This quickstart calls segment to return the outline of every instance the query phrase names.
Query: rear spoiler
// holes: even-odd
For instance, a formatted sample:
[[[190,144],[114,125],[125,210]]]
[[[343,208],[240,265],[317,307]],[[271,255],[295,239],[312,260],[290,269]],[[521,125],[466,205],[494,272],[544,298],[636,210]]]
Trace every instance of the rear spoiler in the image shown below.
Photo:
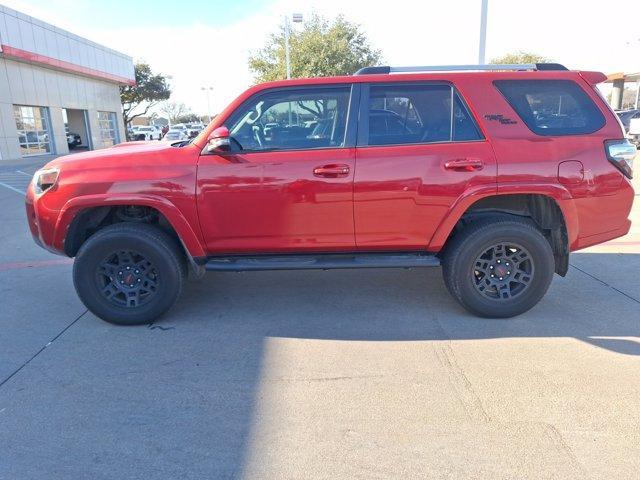
[[[603,73],[595,71],[578,71],[579,75],[588,83],[593,86],[594,86],[607,80],[607,76]]]

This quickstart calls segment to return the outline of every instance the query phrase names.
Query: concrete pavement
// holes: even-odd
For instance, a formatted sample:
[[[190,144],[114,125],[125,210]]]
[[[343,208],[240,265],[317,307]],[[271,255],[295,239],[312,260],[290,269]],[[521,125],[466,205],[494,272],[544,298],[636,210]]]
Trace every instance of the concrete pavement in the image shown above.
[[[640,468],[640,315],[640,208],[636,202],[632,236],[572,255],[569,276],[555,279],[547,295],[533,311],[512,320],[484,320],[467,315],[445,292],[439,269],[221,274],[208,274],[202,282],[190,283],[176,309],[152,326],[122,328],[107,324],[88,314],[72,290],[71,266],[35,246],[28,235],[20,194],[0,186],[0,240],[0,294],[0,479],[61,478],[130,479],[181,478],[314,479],[431,478],[454,479],[568,479],[636,479]]]

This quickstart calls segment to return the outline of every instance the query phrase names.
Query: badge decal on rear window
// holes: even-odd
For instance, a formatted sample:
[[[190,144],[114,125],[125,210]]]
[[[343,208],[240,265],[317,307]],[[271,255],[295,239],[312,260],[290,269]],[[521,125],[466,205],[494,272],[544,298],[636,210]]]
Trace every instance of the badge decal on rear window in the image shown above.
[[[518,122],[517,121],[504,117],[504,115],[500,114],[489,114],[484,116],[484,118],[490,121],[498,121],[502,124],[515,124]]]

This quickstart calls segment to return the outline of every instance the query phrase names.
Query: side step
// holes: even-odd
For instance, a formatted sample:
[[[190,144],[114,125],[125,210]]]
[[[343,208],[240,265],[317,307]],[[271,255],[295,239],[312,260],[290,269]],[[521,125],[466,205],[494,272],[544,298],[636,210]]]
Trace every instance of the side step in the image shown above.
[[[434,255],[421,252],[386,252],[382,253],[298,254],[287,254],[248,256],[242,255],[209,257],[204,265],[206,270],[215,271],[251,271],[274,270],[323,269],[376,268],[401,268],[424,267],[435,267],[440,265],[440,260]]]

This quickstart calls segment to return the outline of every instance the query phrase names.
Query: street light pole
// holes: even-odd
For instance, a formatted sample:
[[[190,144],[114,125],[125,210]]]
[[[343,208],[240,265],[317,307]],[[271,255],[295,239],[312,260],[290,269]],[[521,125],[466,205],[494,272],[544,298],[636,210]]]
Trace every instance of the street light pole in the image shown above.
[[[288,15],[284,17],[284,21],[285,52],[286,76],[287,80],[291,78],[290,45],[290,39],[291,27]],[[294,23],[300,23],[304,20],[302,14],[299,13],[295,13],[291,16]],[[291,102],[289,102],[288,107],[288,124],[291,125],[292,123],[292,117]]]
[[[291,78],[290,52],[290,25],[288,16],[285,16],[284,30],[285,42],[285,52],[286,74],[286,78],[289,79]]]
[[[486,36],[487,20],[488,0],[481,0],[481,13],[480,28],[479,51],[478,62],[481,66],[485,64]]]
[[[288,15],[284,17],[284,26],[285,48],[286,77],[288,79],[292,78],[291,77],[290,48],[290,44],[291,24],[289,20],[289,16]],[[299,13],[292,14],[292,19],[294,23],[301,23],[303,20],[303,15]]]
[[[202,90],[206,92],[207,102],[207,115],[209,119],[209,121],[211,120],[211,116],[210,99],[210,91],[212,91],[214,87],[210,86],[206,86],[208,87],[201,87],[201,91]]]

